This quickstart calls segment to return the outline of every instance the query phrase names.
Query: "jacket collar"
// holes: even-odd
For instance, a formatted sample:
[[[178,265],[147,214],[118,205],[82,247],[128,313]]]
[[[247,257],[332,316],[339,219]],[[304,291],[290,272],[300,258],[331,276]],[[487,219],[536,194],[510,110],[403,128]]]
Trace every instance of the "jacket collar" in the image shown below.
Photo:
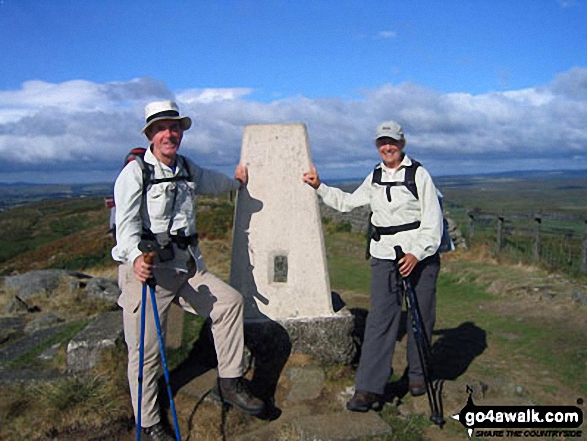
[[[412,165],[412,160],[409,158],[407,154],[404,154],[404,156],[399,166],[396,170],[400,170],[401,169]],[[390,172],[392,172],[394,169],[389,168],[382,162],[381,161],[380,165],[383,170]]]

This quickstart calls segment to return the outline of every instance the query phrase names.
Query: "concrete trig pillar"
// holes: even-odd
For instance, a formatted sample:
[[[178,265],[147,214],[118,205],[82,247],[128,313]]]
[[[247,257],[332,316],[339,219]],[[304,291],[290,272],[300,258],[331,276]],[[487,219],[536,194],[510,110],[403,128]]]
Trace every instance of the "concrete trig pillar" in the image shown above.
[[[316,192],[302,181],[302,176],[311,166],[308,137],[305,124],[265,124],[245,126],[243,138],[241,160],[248,168],[249,180],[247,187],[239,191],[237,198],[233,240],[230,282],[245,298],[245,319],[249,321],[267,318],[274,320],[297,318],[327,317],[334,315],[325,251],[320,212]]]

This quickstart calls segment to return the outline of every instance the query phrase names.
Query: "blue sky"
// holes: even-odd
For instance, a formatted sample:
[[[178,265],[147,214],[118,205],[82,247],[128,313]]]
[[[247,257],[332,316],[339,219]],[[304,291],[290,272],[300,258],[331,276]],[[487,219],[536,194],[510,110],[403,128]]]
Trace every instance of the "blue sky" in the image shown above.
[[[255,123],[301,122],[307,124],[314,162],[324,178],[364,177],[378,160],[372,141],[376,124],[392,118],[403,124],[408,140],[406,152],[421,161],[433,175],[464,174],[524,169],[587,168],[587,0],[355,1],[130,1],[0,0],[0,150],[4,159],[0,165],[0,182],[39,180],[43,182],[114,181],[126,150],[146,142],[140,133],[146,101],[173,98],[196,123],[183,139],[182,152],[206,167],[231,172],[239,159],[243,125]]]

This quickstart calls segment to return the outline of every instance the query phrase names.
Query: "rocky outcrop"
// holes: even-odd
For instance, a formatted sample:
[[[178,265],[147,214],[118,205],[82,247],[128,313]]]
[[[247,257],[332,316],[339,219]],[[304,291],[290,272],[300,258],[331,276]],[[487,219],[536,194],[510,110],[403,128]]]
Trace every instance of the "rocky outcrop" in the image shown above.
[[[86,372],[92,369],[100,360],[105,351],[114,349],[119,341],[122,339],[122,311],[112,311],[103,313],[70,341],[67,347],[67,368],[69,372],[75,373]]]
[[[69,289],[77,288],[85,285],[85,281],[92,276],[70,271],[55,269],[49,270],[38,270],[18,275],[6,277],[4,282],[5,288],[11,291],[21,299],[25,301],[30,298],[37,295],[50,294],[65,286]]]

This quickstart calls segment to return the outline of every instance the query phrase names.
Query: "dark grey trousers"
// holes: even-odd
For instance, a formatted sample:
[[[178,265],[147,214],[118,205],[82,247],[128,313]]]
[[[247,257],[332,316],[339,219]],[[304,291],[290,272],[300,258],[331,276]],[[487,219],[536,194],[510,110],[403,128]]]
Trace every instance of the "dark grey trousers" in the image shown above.
[[[384,392],[385,386],[392,371],[392,361],[400,322],[402,307],[402,292],[400,276],[394,261],[371,258],[371,306],[367,317],[365,333],[359,365],[356,375],[356,390],[366,391],[380,394]],[[436,283],[440,267],[440,261],[438,253],[419,262],[410,275],[410,279],[417,296],[426,334],[430,342],[436,314]],[[423,375],[415,339],[412,330],[410,317],[408,317],[407,326],[408,341],[407,346],[408,375],[411,380],[422,379]]]

